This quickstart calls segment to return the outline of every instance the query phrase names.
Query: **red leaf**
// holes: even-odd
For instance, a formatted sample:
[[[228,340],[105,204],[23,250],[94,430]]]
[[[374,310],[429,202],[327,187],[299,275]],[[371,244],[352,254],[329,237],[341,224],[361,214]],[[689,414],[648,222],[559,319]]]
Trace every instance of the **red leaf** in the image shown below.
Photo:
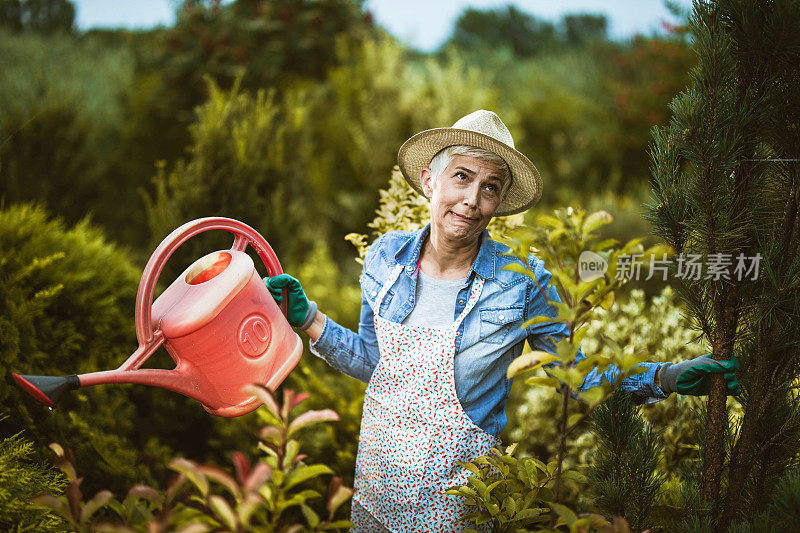
[[[236,478],[240,484],[244,482],[248,475],[249,471],[249,463],[246,457],[240,452],[237,451],[232,453],[232,462],[233,460],[236,476]]]
[[[67,486],[65,493],[70,507],[70,511],[75,519],[79,521],[80,513],[80,506],[82,499],[82,494],[79,488],[79,486],[83,478],[78,478]]]
[[[163,502],[164,498],[156,489],[142,484],[137,484],[129,490],[128,494],[142,498],[159,505]]]
[[[252,394],[261,400],[264,405],[273,413],[275,417],[280,418],[280,408],[275,399],[272,391],[263,385],[257,384],[250,384],[244,386],[242,390],[245,392]]]
[[[290,405],[289,408],[290,412],[292,410],[298,405],[310,397],[312,395],[309,393],[302,393],[295,396],[294,396],[293,400]]]
[[[340,419],[338,414],[334,411],[330,409],[326,409],[322,410],[315,410],[304,412],[293,420],[288,427],[287,432],[287,438],[295,432],[305,426],[316,423],[328,421],[337,421]]]
[[[251,492],[257,490],[269,480],[272,474],[271,468],[267,463],[259,462],[252,470],[243,487],[246,492]]]

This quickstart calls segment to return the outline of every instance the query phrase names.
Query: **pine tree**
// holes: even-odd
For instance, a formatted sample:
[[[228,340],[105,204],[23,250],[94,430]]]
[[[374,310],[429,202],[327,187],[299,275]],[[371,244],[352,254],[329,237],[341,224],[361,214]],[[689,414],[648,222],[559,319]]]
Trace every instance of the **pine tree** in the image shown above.
[[[800,77],[800,2],[794,0],[759,2],[729,0],[695,1],[690,23],[698,64],[691,73],[690,85],[670,104],[674,116],[668,126],[655,129],[652,149],[653,199],[646,217],[654,224],[655,232],[680,253],[676,274],[689,317],[709,342],[718,361],[736,356],[742,365],[738,376],[744,392],[739,400],[745,411],[730,454],[727,495],[721,491],[725,457],[724,436],[728,427],[723,376],[714,378],[708,402],[708,417],[703,454],[703,496],[712,503],[712,520],[721,531],[746,509],[763,508],[779,473],[784,470],[800,443],[800,409],[792,384],[800,375],[799,280],[800,272],[798,203],[800,192],[800,99],[797,88]],[[691,253],[705,269],[715,262],[724,273],[704,269],[697,280],[686,276]]]
[[[620,516],[625,518],[633,531],[640,531],[644,529],[654,503],[665,478],[664,474],[657,470],[663,446],[658,430],[644,420],[629,394],[618,391],[601,404],[591,415],[591,430],[597,437],[596,448],[587,476],[589,484],[595,494],[595,505],[609,517]]]
[[[34,443],[22,437],[20,433],[0,440],[0,528],[4,531],[35,531],[40,532],[63,531],[65,524],[57,515],[43,508],[33,505],[28,499],[42,493],[62,493],[66,484],[66,479],[57,469],[37,461]],[[0,420],[7,418],[0,415]]]

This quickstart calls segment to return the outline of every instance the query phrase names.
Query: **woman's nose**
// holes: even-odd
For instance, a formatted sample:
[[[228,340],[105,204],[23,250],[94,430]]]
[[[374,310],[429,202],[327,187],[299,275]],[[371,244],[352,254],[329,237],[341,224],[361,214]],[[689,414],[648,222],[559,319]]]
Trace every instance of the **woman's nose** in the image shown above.
[[[479,191],[479,187],[473,186],[466,190],[464,196],[463,201],[465,205],[472,206],[477,206],[480,196]]]

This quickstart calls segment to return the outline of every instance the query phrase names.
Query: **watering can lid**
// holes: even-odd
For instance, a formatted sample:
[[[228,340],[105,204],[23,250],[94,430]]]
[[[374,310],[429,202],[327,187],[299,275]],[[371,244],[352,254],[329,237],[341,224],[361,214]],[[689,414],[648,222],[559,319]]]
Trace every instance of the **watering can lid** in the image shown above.
[[[246,253],[233,250],[225,250],[211,253],[197,260],[184,271],[156,300],[153,305],[152,316],[153,326],[161,330],[166,338],[178,338],[192,333],[213,320],[242,289],[248,282],[252,276],[255,268],[252,260]],[[217,254],[230,254],[231,260],[227,267],[212,278],[197,284],[191,284],[187,282],[197,273],[198,267],[211,263]]]

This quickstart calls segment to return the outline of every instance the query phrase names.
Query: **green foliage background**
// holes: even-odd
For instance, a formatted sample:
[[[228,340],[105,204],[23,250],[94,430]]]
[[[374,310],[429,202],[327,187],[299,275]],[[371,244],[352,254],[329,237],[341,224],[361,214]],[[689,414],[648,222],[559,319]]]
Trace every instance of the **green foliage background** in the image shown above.
[[[543,200],[530,213],[492,222],[495,237],[563,204],[610,210],[617,219],[602,235],[624,241],[651,233],[640,211],[648,188],[650,127],[667,121],[669,100],[686,84],[694,60],[679,17],[671,32],[614,42],[606,35],[604,18],[575,15],[551,24],[509,9],[464,12],[451,39],[436,53],[424,54],[406,47],[375,25],[361,3],[330,0],[313,3],[240,0],[224,6],[212,1],[184,2],[175,26],[146,31],[96,30],[80,33],[67,25],[55,32],[0,23],[0,387],[4,414],[0,434],[33,464],[49,461],[44,447],[53,440],[74,449],[87,494],[107,487],[120,494],[136,483],[167,484],[167,458],[181,454],[196,460],[228,465],[231,449],[250,450],[259,422],[255,414],[229,420],[212,418],[195,402],[167,391],[135,386],[94,387],[71,393],[53,413],[20,394],[9,372],[61,375],[117,367],[134,348],[133,301],[141,271],[153,249],[172,229],[193,218],[215,215],[242,219],[264,235],[279,255],[285,271],[297,276],[325,313],[355,331],[358,319],[360,259],[366,246],[385,230],[419,228],[427,218],[426,201],[409,190],[395,166],[398,147],[419,130],[446,125],[480,107],[498,112],[513,133],[517,148],[533,160],[545,179]],[[587,353],[606,349],[602,337],[644,348],[655,361],[679,361],[709,351],[693,342],[694,332],[682,321],[679,303],[665,282],[654,280],[620,291],[618,305],[592,323],[583,348]],[[316,462],[327,464],[351,487],[364,385],[337,373],[307,351],[286,385],[312,394],[310,408],[336,410],[340,422],[317,428],[304,439],[304,451]],[[682,501],[680,467],[697,461],[697,404],[693,400],[672,398],[641,410],[661,432],[660,465],[669,472],[654,516]],[[518,455],[553,458],[557,405],[535,389],[514,387],[503,439],[520,443]],[[211,232],[184,246],[162,273],[162,288],[200,254],[230,246],[230,236]],[[570,437],[569,468],[589,465],[594,439],[587,426]],[[568,482],[566,502],[579,507],[592,506],[576,484]],[[163,349],[148,365],[172,366]],[[6,505],[2,492],[10,483],[0,476],[0,505]],[[37,482],[55,487],[52,471]]]

